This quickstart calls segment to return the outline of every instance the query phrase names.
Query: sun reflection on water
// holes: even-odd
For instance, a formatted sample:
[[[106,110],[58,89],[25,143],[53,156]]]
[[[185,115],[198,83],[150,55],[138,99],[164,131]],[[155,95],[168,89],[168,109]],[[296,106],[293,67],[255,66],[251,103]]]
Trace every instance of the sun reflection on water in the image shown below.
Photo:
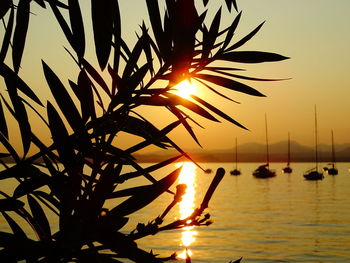
[[[179,165],[183,165],[182,170],[179,176],[179,184],[186,184],[187,186],[186,191],[182,198],[182,200],[179,204],[180,219],[184,219],[192,214],[195,208],[195,195],[196,179],[196,175],[195,171],[196,167],[193,163],[189,162],[184,162]],[[197,232],[193,230],[193,226],[189,226],[184,228],[181,236],[181,241],[180,246],[184,246],[185,248],[178,256],[179,258],[186,259],[186,249],[195,241],[195,237],[197,234]],[[193,253],[188,248],[187,252],[190,257]]]

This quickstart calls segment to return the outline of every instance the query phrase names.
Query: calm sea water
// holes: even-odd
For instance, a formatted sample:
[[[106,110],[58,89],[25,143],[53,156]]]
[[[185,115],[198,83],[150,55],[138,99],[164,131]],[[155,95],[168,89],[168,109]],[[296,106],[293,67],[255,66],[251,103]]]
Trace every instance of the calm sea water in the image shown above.
[[[277,171],[277,176],[269,179],[257,179],[252,176],[252,171],[260,164],[250,163],[243,163],[238,165],[242,172],[241,176],[230,176],[229,172],[234,166],[229,163],[202,163],[203,168],[210,168],[214,171],[221,166],[226,170],[226,174],[210,202],[208,210],[214,223],[208,227],[203,226],[192,229],[163,232],[156,235],[144,238],[138,241],[139,247],[165,257],[175,252],[180,253],[184,250],[183,245],[186,238],[192,253],[192,263],[225,263],[243,257],[242,263],[270,262],[327,263],[333,262],[350,263],[350,174],[348,170],[350,163],[338,163],[339,174],[335,176],[326,175],[323,181],[305,181],[302,175],[304,171],[314,166],[309,163],[292,163],[293,173],[289,175],[281,173],[282,163],[273,163],[269,166]],[[206,174],[197,168],[190,168],[185,171],[182,177],[189,178],[193,181],[192,198],[184,198],[185,209],[194,208],[199,206],[215,173]],[[171,194],[164,194],[152,204],[132,215],[124,231],[127,233],[133,229],[138,222],[146,223],[161,214],[172,199]],[[164,223],[169,223],[182,216],[179,204],[168,215]],[[147,181],[139,179],[130,182],[130,186],[142,184]],[[6,227],[4,220],[0,217],[0,231],[4,231]],[[161,178],[173,169],[163,171],[155,176]],[[53,231],[57,230],[57,220],[53,220],[51,226]],[[111,207],[115,206],[111,202],[105,205]]]
[[[202,166],[215,170],[219,167],[223,167],[227,172],[210,202],[208,211],[214,223],[208,227],[202,227],[196,228],[195,241],[189,246],[192,252],[192,262],[204,263],[215,262],[226,262],[243,257],[242,262],[250,263],[263,262],[293,262],[304,263],[318,262],[322,263],[339,262],[350,263],[350,182],[349,163],[338,163],[339,174],[335,176],[327,176],[321,181],[306,181],[303,177],[303,172],[313,167],[311,163],[292,163],[293,173],[289,175],[280,173],[284,164],[278,163],[273,163],[269,166],[277,170],[277,177],[266,179],[256,179],[250,174],[259,164],[249,163],[243,163],[239,165],[243,174],[239,176],[232,176],[228,173],[234,167],[228,163],[209,163]],[[181,231],[173,231],[146,238],[140,241],[140,246],[165,256],[175,251],[181,251]],[[171,199],[171,195],[160,198],[157,205],[151,205],[136,215],[135,219],[130,220],[131,225],[137,221],[146,222],[160,214]],[[195,204],[199,205],[214,174],[205,174],[196,168]]]

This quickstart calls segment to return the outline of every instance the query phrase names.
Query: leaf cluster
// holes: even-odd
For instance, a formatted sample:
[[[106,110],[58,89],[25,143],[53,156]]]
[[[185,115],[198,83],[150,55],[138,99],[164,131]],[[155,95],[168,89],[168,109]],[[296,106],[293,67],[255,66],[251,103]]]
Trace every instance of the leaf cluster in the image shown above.
[[[18,262],[22,260],[29,262],[120,262],[124,258],[137,262],[162,262],[174,257],[161,258],[138,247],[135,240],[164,231],[194,225],[210,225],[209,214],[203,214],[216,187],[226,172],[222,169],[218,170],[201,204],[189,218],[164,224],[167,214],[181,198],[185,188],[179,185],[175,194],[171,189],[177,179],[182,168],[176,169],[158,180],[152,175],[182,158],[196,162],[168,136],[176,127],[183,126],[195,141],[200,144],[191,125],[202,126],[185,112],[216,122],[221,118],[245,129],[245,127],[214,105],[209,104],[205,99],[192,94],[192,99],[185,99],[173,93],[174,86],[185,79],[194,79],[217,95],[229,100],[233,100],[220,92],[221,88],[256,96],[265,96],[240,80],[272,81],[270,79],[260,79],[232,73],[240,70],[230,64],[280,61],[287,58],[274,53],[258,51],[237,51],[260,30],[262,24],[241,39],[236,40],[234,36],[241,17],[237,5],[235,0],[225,0],[226,6],[235,17],[227,28],[221,29],[221,7],[209,24],[206,9],[200,14],[193,0],[165,0],[165,11],[163,15],[158,0],[146,0],[150,23],[150,29],[143,22],[137,32],[138,39],[133,46],[127,45],[122,36],[120,9],[118,0],[97,1],[91,0],[91,18],[97,66],[86,59],[86,39],[84,23],[80,5],[83,1],[73,0],[62,1],[58,0],[1,0],[0,5],[0,17],[4,26],[0,56],[0,75],[6,87],[0,90],[0,142],[3,149],[0,154],[0,163],[3,167],[0,178],[5,184],[9,179],[17,182],[13,192],[0,191],[0,211],[13,233],[0,232],[0,262]],[[70,46],[65,49],[75,62],[79,72],[75,80],[69,80],[69,87],[65,86],[49,64],[42,60],[43,75],[55,101],[44,103],[19,75],[23,54],[33,5],[38,5],[54,16]],[[165,192],[175,197],[162,214],[147,224],[141,223],[128,235],[122,231],[132,214],[151,203]],[[146,167],[141,165],[134,156],[140,151],[152,145],[164,150],[174,148],[179,154],[169,159]],[[161,129],[135,110],[145,105],[165,108],[176,119]],[[48,145],[33,132],[31,114],[38,116],[51,136],[52,140]],[[121,132],[139,137],[141,141],[125,149],[120,148],[114,140]],[[21,137],[22,151],[21,155],[10,139],[11,131],[8,124],[13,119],[18,125]],[[144,185],[123,189],[122,185],[127,181],[143,177],[150,182]],[[36,234],[37,239],[33,240],[14,218],[21,217]],[[54,214],[59,223],[59,230],[53,233],[48,213]],[[217,60],[230,63],[227,67],[212,66]],[[113,208],[107,208],[105,203],[113,199]],[[108,73],[109,80],[105,79],[104,71]],[[14,164],[5,162],[10,157]],[[206,7],[209,0],[203,0]]]

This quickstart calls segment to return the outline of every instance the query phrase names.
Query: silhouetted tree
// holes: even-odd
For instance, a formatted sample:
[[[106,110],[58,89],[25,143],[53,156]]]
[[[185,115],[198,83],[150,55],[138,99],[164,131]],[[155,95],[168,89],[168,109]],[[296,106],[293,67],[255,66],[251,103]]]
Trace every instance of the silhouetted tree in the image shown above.
[[[258,51],[237,51],[258,32],[262,24],[240,40],[235,40],[234,34],[241,17],[241,12],[237,13],[228,27],[221,30],[221,7],[209,24],[206,10],[199,11],[193,0],[166,0],[164,14],[157,0],[146,0],[152,31],[143,22],[137,32],[138,38],[134,46],[128,46],[122,37],[121,21],[118,0],[91,0],[91,18],[98,69],[85,58],[86,40],[79,0],[38,0],[0,0],[0,16],[4,26],[0,56],[0,74],[2,78],[0,100],[0,141],[2,145],[0,161],[3,168],[0,173],[1,187],[0,211],[13,232],[0,232],[0,262],[95,262],[119,262],[123,257],[135,262],[161,262],[175,257],[161,258],[138,247],[136,240],[159,232],[191,225],[209,225],[209,216],[203,214],[215,189],[225,172],[222,168],[218,169],[201,205],[188,218],[164,224],[164,220],[169,210],[180,200],[185,188],[180,184],[175,193],[169,190],[176,181],[181,168],[176,169],[158,181],[151,174],[183,157],[195,162],[167,135],[181,124],[199,144],[191,125],[199,125],[193,118],[183,111],[181,106],[211,121],[218,121],[217,116],[243,128],[239,123],[203,98],[193,95],[190,101],[171,92],[176,84],[185,79],[195,79],[219,96],[232,100],[220,93],[220,89],[228,89],[256,96],[264,95],[239,80],[264,80],[232,73],[239,70],[233,63],[257,63],[283,60],[287,58],[277,54]],[[69,80],[70,88],[76,98],[73,98],[59,78],[47,63],[42,62],[44,76],[57,106],[49,102],[44,106],[41,100],[18,74],[21,69],[21,59],[24,51],[32,5],[37,5],[51,10],[70,46],[66,50],[76,63],[79,71],[75,81]],[[175,197],[161,216],[156,217],[147,224],[140,223],[130,234],[123,233],[122,229],[128,221],[128,216],[149,204],[166,191]],[[179,155],[147,167],[141,166],[134,157],[135,153],[153,144],[162,149],[175,148]],[[134,109],[147,105],[166,108],[177,120],[160,129]],[[53,141],[48,145],[31,130],[33,114],[39,117],[51,135]],[[143,140],[126,149],[121,149],[113,139],[120,133],[132,134]],[[23,155],[13,144],[9,137],[13,132],[7,124],[11,121],[17,122],[23,147]],[[119,190],[121,184],[136,177],[144,177],[151,182],[141,186]],[[30,239],[17,220],[18,216],[25,220],[37,236],[36,240]],[[55,233],[51,232],[52,223],[47,216],[48,210],[59,219],[59,230]],[[232,14],[238,10],[235,0],[226,0],[226,6]],[[17,182],[14,191],[10,193],[4,186],[10,180]],[[105,202],[112,199],[117,200],[112,209],[105,208]],[[227,67],[214,66],[215,61],[227,61]],[[112,81],[105,81],[105,70]],[[11,158],[14,164],[7,163],[5,158]],[[210,0],[203,0],[205,8]]]

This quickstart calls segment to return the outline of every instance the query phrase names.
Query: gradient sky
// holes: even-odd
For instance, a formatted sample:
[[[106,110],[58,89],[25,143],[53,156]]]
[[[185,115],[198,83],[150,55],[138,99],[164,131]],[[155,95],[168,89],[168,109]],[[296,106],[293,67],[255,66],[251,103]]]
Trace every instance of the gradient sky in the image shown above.
[[[275,52],[292,58],[285,61],[254,66],[238,65],[248,70],[245,75],[268,78],[292,78],[288,80],[275,82],[248,82],[252,87],[256,88],[268,97],[262,98],[248,96],[225,90],[221,91],[242,103],[238,105],[217,98],[208,92],[204,94],[209,102],[220,105],[223,110],[251,130],[246,131],[224,121],[220,124],[208,122],[201,118],[195,118],[207,129],[194,128],[204,148],[209,149],[232,148],[234,143],[234,138],[238,136],[238,143],[255,142],[265,143],[264,113],[268,116],[269,139],[271,143],[287,139],[288,131],[291,135],[291,139],[310,146],[314,144],[314,105],[317,104],[318,116],[319,142],[329,144],[331,140],[331,129],[334,129],[335,143],[349,143],[350,123],[347,118],[350,112],[350,81],[348,74],[350,59],[350,15],[350,0],[238,0],[238,6],[243,12],[236,40],[247,34],[262,22],[266,21],[261,31],[240,50],[254,50]],[[37,8],[32,16],[26,49],[23,60],[21,76],[39,95],[44,102],[49,96],[48,89],[44,80],[41,65],[41,59],[45,60],[67,85],[67,78],[75,80],[77,70],[69,56],[62,48],[68,44],[53,18],[51,10],[43,11]],[[144,0],[121,0],[123,34],[130,44],[136,39],[135,32],[143,19],[148,20]],[[181,127],[170,136],[186,149],[198,147]],[[93,54],[93,38],[88,29],[87,36],[88,48],[87,59],[96,64],[96,59]],[[217,10],[219,5],[224,4],[225,0],[211,0],[214,14]],[[223,24],[228,25],[235,15],[229,15],[225,10]],[[88,1],[80,1],[87,5],[81,7],[89,13]],[[33,126],[34,131],[40,133],[40,127]],[[164,127],[165,123],[158,122],[159,128]],[[49,139],[48,133],[41,135]],[[16,135],[11,135],[14,140]],[[163,111],[159,111],[161,117]]]

